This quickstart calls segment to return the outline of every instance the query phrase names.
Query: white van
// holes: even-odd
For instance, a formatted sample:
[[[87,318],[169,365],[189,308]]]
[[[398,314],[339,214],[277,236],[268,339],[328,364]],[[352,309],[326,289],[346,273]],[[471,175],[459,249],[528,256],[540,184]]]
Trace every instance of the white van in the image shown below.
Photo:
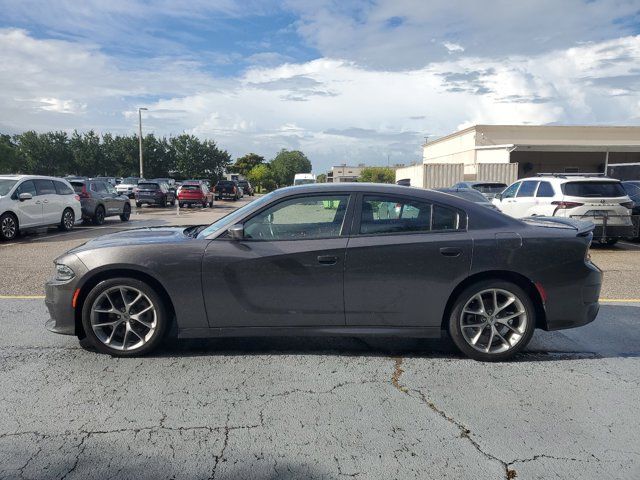
[[[294,179],[294,185],[297,185],[312,184],[316,183],[316,176],[310,173],[301,173],[299,174],[295,174]]]
[[[72,229],[76,223],[82,221],[81,203],[78,196],[67,180],[54,177],[26,175],[1,175],[0,180],[0,240],[13,240],[22,230],[45,226],[56,225],[62,230],[67,231]]]

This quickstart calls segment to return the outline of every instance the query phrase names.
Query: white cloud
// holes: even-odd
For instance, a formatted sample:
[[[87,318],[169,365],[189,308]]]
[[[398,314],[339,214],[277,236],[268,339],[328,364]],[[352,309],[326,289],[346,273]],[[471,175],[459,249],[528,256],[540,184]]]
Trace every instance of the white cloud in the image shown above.
[[[493,58],[452,55],[424,67],[401,71],[375,71],[346,60],[323,58],[308,62],[255,67],[234,78],[217,78],[204,71],[202,64],[178,59],[151,59],[138,64],[125,64],[91,46],[66,41],[37,39],[20,30],[0,30],[0,130],[96,129],[100,131],[135,132],[137,106],[147,106],[144,129],[159,134],[175,134],[185,131],[214,139],[235,156],[254,151],[270,157],[281,148],[300,148],[308,154],[318,172],[338,162],[386,164],[388,153],[392,163],[418,160],[423,136],[443,135],[469,123],[640,123],[638,108],[640,101],[640,36],[632,36],[561,49],[534,56],[515,55]]]
[[[443,46],[450,52],[448,53],[464,52],[464,48],[460,45],[456,43],[450,42],[445,41],[444,43],[443,41]]]

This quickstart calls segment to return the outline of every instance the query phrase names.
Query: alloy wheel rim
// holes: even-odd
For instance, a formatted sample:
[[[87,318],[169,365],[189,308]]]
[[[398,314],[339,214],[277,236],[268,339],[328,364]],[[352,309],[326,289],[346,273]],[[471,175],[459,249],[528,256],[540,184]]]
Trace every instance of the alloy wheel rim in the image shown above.
[[[459,320],[460,328],[465,341],[474,349],[482,353],[493,354],[503,353],[512,349],[518,344],[526,332],[528,321],[525,307],[521,300],[513,293],[503,289],[488,289],[479,292],[472,296],[463,307]]]
[[[3,219],[2,224],[2,232],[6,239],[7,238],[13,238],[16,232],[16,227],[14,219],[10,216],[8,216]]]
[[[134,287],[123,285],[119,285],[109,288],[100,294],[92,304],[90,318],[92,330],[98,339],[105,345],[116,350],[127,351],[138,349],[147,343],[154,335],[158,325],[156,307],[146,294]]]
[[[71,228],[73,225],[73,215],[70,211],[66,211],[64,215],[64,224],[66,228]]]

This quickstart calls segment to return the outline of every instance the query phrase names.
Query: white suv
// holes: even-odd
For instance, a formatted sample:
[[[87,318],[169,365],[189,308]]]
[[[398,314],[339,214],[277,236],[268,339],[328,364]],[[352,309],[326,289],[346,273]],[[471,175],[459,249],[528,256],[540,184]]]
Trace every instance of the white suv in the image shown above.
[[[79,198],[69,183],[64,179],[52,177],[27,175],[0,175],[0,240],[13,240],[22,230],[52,225],[57,225],[61,230],[70,231],[75,224],[81,221],[81,206]]]
[[[553,216],[589,220],[595,224],[594,239],[602,243],[612,245],[621,237],[633,237],[634,226],[631,217],[631,210],[633,203],[618,180],[600,176],[557,174],[548,174],[519,180],[508,187],[493,199],[493,204],[506,214],[516,218],[535,216]]]

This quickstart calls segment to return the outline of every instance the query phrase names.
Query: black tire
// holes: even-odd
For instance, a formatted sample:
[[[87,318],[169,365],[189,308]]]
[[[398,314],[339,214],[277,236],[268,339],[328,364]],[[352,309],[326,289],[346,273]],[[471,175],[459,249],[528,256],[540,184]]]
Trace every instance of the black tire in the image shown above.
[[[170,203],[170,204],[172,207],[175,206],[176,201],[174,197],[171,202]]]
[[[60,224],[58,226],[59,230],[64,231],[71,231],[75,224],[75,214],[71,208],[66,208],[63,212],[61,218]]]
[[[105,280],[97,284],[89,293],[83,304],[82,313],[82,322],[87,342],[92,345],[99,352],[120,357],[128,357],[144,355],[149,353],[158,347],[162,342],[165,335],[168,330],[170,321],[167,310],[161,298],[155,290],[146,283],[136,279],[124,277]],[[91,311],[94,303],[102,293],[111,288],[120,286],[132,287],[142,292],[149,298],[155,309],[156,313],[156,320],[157,324],[151,337],[141,346],[137,348],[128,350],[119,350],[103,343],[95,333],[91,323]]]
[[[513,283],[498,279],[488,279],[472,284],[459,294],[453,306],[448,322],[448,331],[455,345],[463,354],[475,360],[492,362],[509,360],[526,346],[532,337],[536,324],[536,312],[532,299],[521,287]],[[477,294],[492,289],[506,291],[516,297],[521,303],[524,310],[526,321],[522,328],[522,333],[514,336],[510,331],[504,332],[505,339],[508,332],[508,342],[513,344],[504,352],[487,353],[477,350],[466,339],[462,332],[462,310]],[[483,326],[481,333],[485,331]]]
[[[121,213],[120,218],[122,222],[126,222],[130,220],[131,211],[131,207],[129,203],[128,202],[124,204],[122,215]]]
[[[136,202],[136,206],[137,208],[141,208],[142,207],[142,203],[140,202]]]
[[[160,203],[160,207],[162,208],[166,208],[167,206],[167,200],[165,196],[161,201]]]
[[[100,206],[97,206],[94,213],[93,220],[92,220],[94,225],[101,225],[104,223],[105,219],[105,210],[103,206],[99,205]]]
[[[10,241],[15,239],[19,234],[19,222],[17,217],[12,213],[8,212],[0,215],[0,239],[6,241]]]
[[[206,208],[207,208],[208,204],[209,203],[205,200],[202,204],[203,205],[201,205],[203,209]]]

